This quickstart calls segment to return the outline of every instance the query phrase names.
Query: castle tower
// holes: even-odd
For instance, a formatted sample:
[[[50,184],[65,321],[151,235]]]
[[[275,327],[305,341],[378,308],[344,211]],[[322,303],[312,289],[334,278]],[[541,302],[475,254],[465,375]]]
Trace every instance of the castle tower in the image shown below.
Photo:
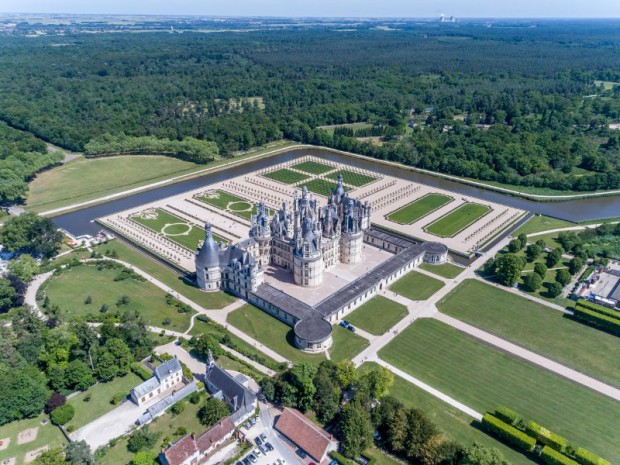
[[[258,252],[255,258],[261,266],[265,266],[270,262],[271,246],[271,229],[268,211],[268,209],[263,201],[260,201],[257,206],[257,214],[251,216],[251,223],[250,236],[258,243]]]
[[[364,208],[357,204],[350,198],[344,206],[343,213],[343,221],[340,250],[340,260],[342,263],[353,264],[361,262],[363,255],[363,225]]]
[[[211,224],[207,223],[205,226],[205,239],[201,247],[197,249],[195,259],[197,284],[200,289],[211,292],[220,290],[222,287],[222,276],[219,257],[219,248],[212,236]]]
[[[321,236],[315,234],[316,226],[311,216],[305,216],[302,221],[302,225],[301,230],[296,231],[294,258],[294,279],[296,284],[305,287],[311,287],[319,285],[322,281],[323,275],[323,263],[321,251]]]

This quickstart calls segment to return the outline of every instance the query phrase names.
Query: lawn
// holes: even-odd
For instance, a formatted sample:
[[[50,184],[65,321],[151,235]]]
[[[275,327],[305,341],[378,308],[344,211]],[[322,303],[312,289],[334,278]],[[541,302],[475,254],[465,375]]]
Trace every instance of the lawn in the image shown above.
[[[257,210],[257,205],[248,200],[222,190],[216,190],[194,197],[198,200],[216,207],[229,212],[235,215],[249,220],[253,214],[256,214]]]
[[[532,301],[475,280],[466,280],[438,303],[438,310],[561,363],[596,378],[616,386],[620,388],[620,375],[618,356],[620,349],[620,341],[617,337],[571,320],[559,312]]]
[[[333,180],[337,181],[339,175],[343,175],[343,181],[345,184],[357,187],[363,186],[372,182],[379,178],[367,175],[344,169],[327,174],[326,177]]]
[[[441,281],[418,272],[412,271],[407,274],[390,286],[390,290],[409,299],[414,301],[427,299],[444,286],[444,283]]]
[[[149,324],[177,331],[185,331],[189,326],[191,313],[179,313],[176,307],[165,303],[165,292],[149,282],[142,282],[132,279],[127,279],[120,281],[113,281],[121,270],[106,269],[98,270],[96,266],[89,266],[85,265],[69,269],[59,276],[51,278],[46,290],[46,294],[49,298],[51,304],[59,306],[62,311],[70,317],[81,317],[94,322],[101,314],[100,309],[104,303],[109,306],[108,314],[121,314],[127,310],[139,312]],[[130,298],[129,304],[117,306],[116,303],[123,294]],[[93,302],[89,304],[83,303],[89,295]],[[165,318],[170,319],[170,324],[164,325]]]
[[[499,405],[506,405],[528,418],[567,438],[570,443],[589,449],[614,463],[620,462],[620,431],[617,427],[620,422],[620,404],[606,397],[478,341],[438,321],[430,319],[419,319],[395,338],[379,354],[382,359],[474,409],[480,412],[492,410]]]
[[[420,268],[437,275],[445,278],[452,279],[457,277],[464,269],[464,268],[450,263],[446,263],[435,265],[427,263],[421,263]]]
[[[128,395],[131,389],[142,383],[142,379],[130,372],[125,376],[116,378],[109,382],[96,384],[86,391],[79,394],[68,400],[69,404],[73,405],[75,412],[74,418],[69,422],[67,426],[72,426],[76,430],[100,417],[118,406],[111,403],[112,397],[118,393],[123,393]],[[87,396],[91,396],[89,401],[84,400]]]
[[[108,243],[96,247],[97,252],[103,254],[115,252],[118,259],[128,262],[162,282],[172,289],[206,309],[220,309],[234,302],[236,298],[223,292],[203,292],[192,284],[184,280],[157,260],[119,240],[115,240]]]
[[[477,425],[471,417],[398,376],[394,376],[394,383],[388,394],[394,396],[406,406],[420,408],[430,417],[435,424],[448,438],[458,442],[464,446],[468,446],[476,442],[488,447],[495,447],[499,449],[510,463],[514,465],[530,465],[534,462],[480,430]],[[366,362],[360,366],[359,370],[363,372],[378,367],[376,363]]]
[[[292,165],[292,168],[311,174],[318,175],[331,171],[335,169],[333,166],[328,165],[313,161],[306,161]]]
[[[230,313],[227,318],[227,322],[279,354],[287,359],[296,363],[311,362],[320,362],[325,359],[324,354],[308,354],[296,348],[293,344],[294,333],[292,328],[254,306],[247,304],[242,307]]]
[[[330,350],[330,359],[336,363],[342,360],[350,360],[353,358],[369,345],[368,341],[364,338],[340,326],[333,326],[333,344]]]
[[[192,251],[196,250],[199,243],[204,241],[205,235],[203,228],[197,226],[187,221],[160,208],[144,210],[132,216],[131,219],[156,233],[164,236],[168,239]],[[222,242],[227,243],[228,241],[214,233],[213,237],[216,242]]]
[[[301,187],[305,186],[310,191],[323,196],[328,197],[331,193],[338,185],[334,182],[323,179],[316,178],[306,183],[302,183],[297,187]],[[345,187],[343,187],[345,191],[349,190]]]
[[[294,184],[302,181],[308,178],[310,176],[285,168],[283,168],[269,173],[263,174],[263,178],[264,177],[286,184]]]
[[[396,223],[403,224],[411,224],[433,212],[447,204],[453,201],[453,198],[442,194],[430,193],[386,215],[387,219]]]
[[[359,129],[364,129],[373,127],[373,125],[369,123],[361,122],[357,122],[355,123],[350,123],[330,125],[320,126],[317,128],[324,130],[330,134],[334,135],[334,130],[341,127],[346,128],[350,128],[354,130]]]
[[[570,222],[542,215],[536,215],[528,221],[513,233],[515,237],[521,234],[529,234],[547,231],[548,230],[557,229],[575,226],[575,224]],[[538,237],[534,236],[533,240],[538,240]]]
[[[374,335],[380,335],[386,332],[408,314],[407,308],[403,305],[385,297],[378,295],[369,300],[346,317],[347,321]]]
[[[46,445],[52,448],[66,445],[66,441],[59,428],[53,425],[48,421],[46,425],[41,425],[41,421],[45,420],[49,420],[47,415],[42,414],[35,418],[16,421],[0,426],[0,439],[9,439],[9,444],[7,448],[0,451],[0,463],[3,463],[5,459],[15,457],[19,465],[23,464],[25,454]],[[23,444],[17,444],[18,434],[23,430],[39,427],[36,439],[31,442]]]
[[[425,232],[442,237],[452,237],[454,236],[490,212],[491,208],[483,205],[472,203],[466,203],[439,219],[424,227]]]

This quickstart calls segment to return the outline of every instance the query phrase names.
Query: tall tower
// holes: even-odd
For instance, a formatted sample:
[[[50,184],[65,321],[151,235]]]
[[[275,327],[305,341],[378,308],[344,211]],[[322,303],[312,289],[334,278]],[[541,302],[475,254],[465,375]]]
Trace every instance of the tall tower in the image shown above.
[[[323,275],[323,263],[321,249],[321,236],[315,233],[316,229],[314,219],[310,216],[306,216],[302,218],[302,229],[297,231],[295,239],[294,262],[294,278],[296,284],[305,287],[311,287],[319,285],[322,281]]]
[[[340,251],[341,255],[340,259],[342,263],[353,264],[358,263],[362,261],[363,237],[363,208],[359,202],[355,202],[351,199],[347,199],[343,209],[343,219],[341,241]]]
[[[220,290],[222,287],[222,276],[219,257],[219,248],[212,236],[211,224],[207,223],[205,226],[205,240],[201,247],[197,249],[195,259],[197,284],[200,289],[211,292]]]
[[[268,209],[263,201],[260,201],[257,206],[257,215],[252,215],[251,222],[250,236],[258,243],[258,254],[255,258],[260,266],[265,266],[270,262],[271,246],[271,229],[268,211]]]

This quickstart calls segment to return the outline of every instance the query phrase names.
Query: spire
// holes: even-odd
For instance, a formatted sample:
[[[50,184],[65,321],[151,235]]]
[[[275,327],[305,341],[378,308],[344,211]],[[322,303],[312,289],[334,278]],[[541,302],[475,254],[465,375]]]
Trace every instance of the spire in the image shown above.
[[[209,368],[213,366],[214,364],[214,358],[211,349],[208,350],[207,364],[207,368]]]

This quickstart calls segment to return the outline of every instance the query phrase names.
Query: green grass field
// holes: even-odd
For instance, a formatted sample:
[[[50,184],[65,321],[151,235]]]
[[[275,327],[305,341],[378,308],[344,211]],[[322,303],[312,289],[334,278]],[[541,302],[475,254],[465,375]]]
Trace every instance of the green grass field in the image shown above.
[[[104,269],[100,271],[94,266],[79,266],[66,271],[59,276],[51,279],[46,289],[46,293],[51,303],[59,306],[63,313],[70,317],[80,317],[92,320],[101,316],[100,309],[103,304],[109,305],[108,314],[122,313],[127,310],[138,311],[149,324],[177,331],[185,331],[189,326],[191,313],[178,313],[177,308],[165,302],[165,292],[148,282],[141,282],[131,279],[127,279],[120,281],[114,281],[120,270]],[[116,302],[122,295],[127,295],[131,300],[129,304],[116,307]],[[93,302],[88,305],[83,303],[89,295]],[[162,323],[167,318],[171,321],[167,326]]]
[[[308,182],[299,184],[298,187],[302,188],[304,185],[310,191],[320,195],[326,196],[326,197],[330,195],[332,190],[338,186],[335,182],[331,182],[327,180],[317,178],[311,180]],[[345,192],[349,190],[347,187],[344,187]]]
[[[440,311],[566,365],[593,377],[614,385],[620,388],[620,374],[618,356],[620,349],[620,339],[612,335],[573,321],[565,317],[559,312],[521,297],[475,280],[466,280],[437,304]]]
[[[379,178],[343,169],[328,174],[326,177],[333,180],[337,181],[339,175],[343,175],[343,181],[345,184],[357,187],[363,186],[378,179]]]
[[[135,214],[131,219],[156,233],[164,236],[168,239],[190,250],[194,251],[200,242],[204,241],[205,234],[203,229],[171,213],[159,208],[157,208]],[[228,241],[214,233],[213,237],[216,242],[222,242],[227,243]]]
[[[329,165],[328,165],[313,161],[306,161],[292,165],[292,168],[311,174],[318,175],[334,170],[335,168]]]
[[[396,223],[403,224],[411,224],[433,212],[454,200],[451,197],[440,194],[431,193],[424,196],[386,215],[387,219]]]
[[[574,223],[542,215],[536,215],[515,231],[512,235],[516,237],[520,234],[524,234],[528,235],[534,233],[543,232],[548,230],[557,229],[575,226]],[[535,236],[532,240],[538,240],[539,236]]]
[[[261,176],[286,184],[294,184],[302,181],[310,177],[309,176],[286,168],[283,168],[276,171],[264,174]]]
[[[331,125],[319,126],[319,128],[333,135],[335,129],[341,127],[346,127],[354,129],[354,130],[359,129],[371,128],[373,125],[369,123],[358,122],[356,123],[351,123]]]
[[[162,282],[177,292],[198,304],[206,309],[220,309],[234,302],[236,299],[232,296],[223,292],[204,292],[200,290],[192,284],[186,281],[156,260],[150,257],[125,243],[118,240],[114,240],[107,244],[101,244],[94,249],[101,254],[116,252],[118,259],[128,262]]]
[[[378,353],[382,359],[474,409],[480,412],[492,410],[499,405],[506,405],[528,418],[565,437],[572,444],[587,448],[616,464],[620,459],[620,430],[616,427],[620,422],[620,403],[480,342],[438,321],[430,319],[418,319]]]
[[[227,318],[227,322],[231,324],[258,341],[287,359],[296,363],[309,362],[314,362],[318,363],[325,359],[324,355],[320,354],[313,355],[305,353],[295,347],[293,343],[293,329],[285,324],[254,306],[247,304],[242,307],[230,313]]]
[[[505,457],[512,465],[530,465],[535,462],[530,461],[527,457],[496,440],[491,436],[482,431],[471,417],[400,377],[395,375],[393,385],[387,394],[397,398],[407,407],[414,407],[422,409],[441,431],[450,439],[458,442],[464,446],[468,446],[476,442],[488,447],[494,447],[500,450]],[[380,365],[373,362],[365,362],[357,369],[362,372],[376,368]]]
[[[435,265],[427,263],[421,263],[420,268],[437,275],[445,278],[452,279],[457,277],[464,269],[464,268],[450,263],[446,263]]]
[[[444,283],[441,281],[415,271],[411,271],[390,286],[390,290],[411,300],[425,300],[432,296],[436,292],[444,286]]]
[[[330,353],[330,359],[336,363],[342,360],[350,360],[366,348],[369,344],[366,339],[340,326],[333,326],[333,344],[329,351]]]
[[[385,297],[379,295],[374,297],[355,310],[345,318],[350,323],[374,335],[380,335],[386,332],[408,314],[407,308],[403,305]]]
[[[42,414],[35,418],[12,422],[4,425],[0,427],[0,439],[4,440],[8,438],[9,442],[8,447],[0,451],[0,463],[4,463],[4,460],[15,457],[18,465],[25,463],[24,460],[25,454],[31,451],[47,445],[50,449],[56,447],[64,446],[66,441],[59,428],[50,423],[47,415]],[[38,428],[37,436],[34,441],[23,444],[17,444],[18,436],[20,432],[31,428]],[[43,420],[48,420],[45,425],[40,424]]]
[[[73,406],[75,410],[75,415],[67,426],[73,426],[76,430],[89,423],[117,407],[110,402],[113,396],[119,393],[124,393],[128,395],[131,389],[142,383],[142,379],[133,373],[129,373],[125,376],[116,378],[109,382],[96,384],[86,391],[79,394],[66,401]],[[89,401],[84,400],[88,394],[90,397]]]
[[[424,230],[429,233],[441,237],[452,237],[484,216],[492,210],[488,207],[483,205],[472,203],[466,203],[439,219],[424,227]]]

